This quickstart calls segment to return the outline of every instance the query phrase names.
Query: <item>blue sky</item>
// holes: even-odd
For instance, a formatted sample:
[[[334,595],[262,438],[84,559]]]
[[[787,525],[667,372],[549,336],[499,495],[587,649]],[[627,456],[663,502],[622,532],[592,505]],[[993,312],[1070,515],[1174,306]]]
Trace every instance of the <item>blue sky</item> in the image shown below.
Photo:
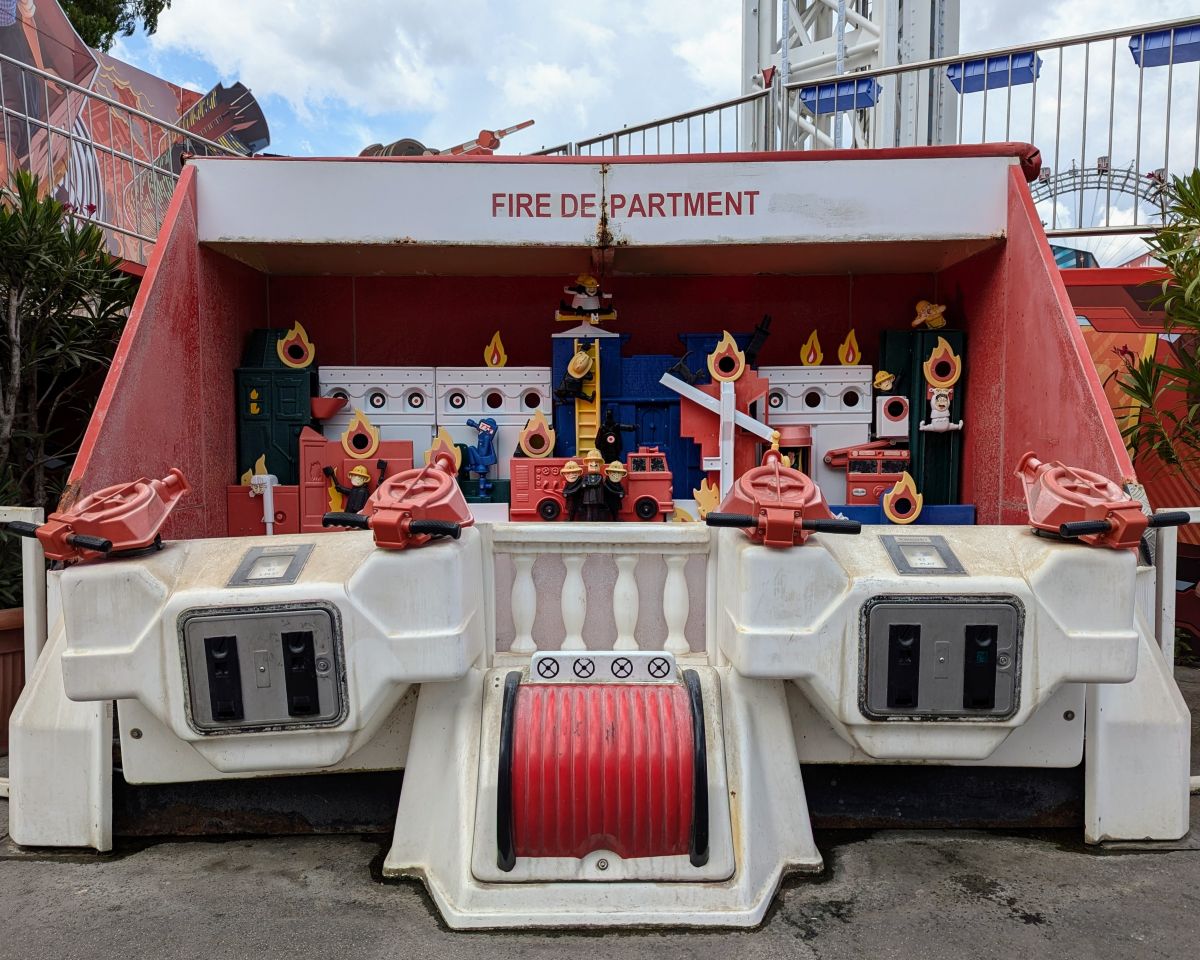
[[[330,5],[303,0],[177,0],[161,16],[157,35],[120,39],[112,54],[172,81],[204,92],[220,81],[242,80],[259,98],[271,128],[273,152],[294,155],[353,155],[369,144],[411,136],[439,149],[472,138],[480,129],[507,126],[532,117],[538,124],[505,140],[504,153],[526,152],[680,111],[740,93],[740,0],[609,0],[604,5],[563,0],[456,0],[452,5],[411,0],[344,0]],[[1147,0],[1100,3],[1095,0],[962,0],[961,50],[968,51],[1194,14],[1194,0]]]

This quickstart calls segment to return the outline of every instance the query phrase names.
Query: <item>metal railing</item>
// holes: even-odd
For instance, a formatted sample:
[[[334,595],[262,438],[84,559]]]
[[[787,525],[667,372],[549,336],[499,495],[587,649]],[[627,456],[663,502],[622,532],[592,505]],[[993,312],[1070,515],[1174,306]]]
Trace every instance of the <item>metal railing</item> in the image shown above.
[[[144,264],[156,239],[178,176],[174,166],[181,152],[233,155],[226,146],[0,53],[0,145],[5,178],[14,167],[37,173],[48,191],[69,203],[76,216],[93,222],[108,231],[111,253]]]
[[[1043,176],[1032,188],[1050,235],[1147,233],[1163,222],[1161,187],[1170,175],[1200,165],[1200,26],[1200,18],[1190,17],[911,63],[812,78],[771,88],[543,151],[546,155],[612,156],[616,155],[714,153],[1027,141],[1041,148]]]

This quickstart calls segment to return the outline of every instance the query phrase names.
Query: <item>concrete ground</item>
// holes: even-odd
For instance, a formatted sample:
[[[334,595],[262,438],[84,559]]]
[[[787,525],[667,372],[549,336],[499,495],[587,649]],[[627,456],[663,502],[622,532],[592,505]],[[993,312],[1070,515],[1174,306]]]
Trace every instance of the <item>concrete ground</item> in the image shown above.
[[[955,959],[1052,957],[1056,960],[1195,956],[1200,945],[1200,797],[1193,797],[1191,839],[1173,851],[1085,849],[1076,830],[1026,834],[955,831],[826,832],[817,836],[828,866],[821,878],[788,881],[760,929],[742,932],[550,933],[451,933],[440,923],[419,884],[379,882],[385,837],[233,840],[128,845],[109,856],[21,852],[4,838],[8,803],[0,800],[0,958],[204,958],[456,958],[560,958],[587,953],[608,957],[767,957]],[[1180,684],[1193,708],[1193,772],[1200,754],[1200,670],[1179,668]]]

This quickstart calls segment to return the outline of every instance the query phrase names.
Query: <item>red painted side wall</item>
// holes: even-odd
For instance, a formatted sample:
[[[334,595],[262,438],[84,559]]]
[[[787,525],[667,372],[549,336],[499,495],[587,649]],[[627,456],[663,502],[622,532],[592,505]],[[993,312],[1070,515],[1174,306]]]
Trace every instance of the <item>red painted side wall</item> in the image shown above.
[[[226,527],[226,491],[234,462],[233,377],[247,332],[263,322],[267,306],[265,277],[248,268],[197,247],[195,182],[192,170],[186,166],[174,195],[157,244],[72,471],[71,482],[81,495],[142,476],[162,477],[172,465],[181,468],[194,489],[178,506],[163,532],[169,539],[221,535]]]
[[[939,274],[939,291],[967,320],[967,384],[963,500],[976,503],[979,523],[1022,523],[1026,515],[1022,486],[1012,473],[1022,453],[1033,449],[1042,460],[1058,459],[1121,480],[1133,476],[1133,471],[1023,178],[1016,169],[1010,173],[1008,239],[1004,247],[980,254]]]
[[[316,345],[319,365],[482,365],[483,352],[494,331],[500,330],[510,366],[549,366],[551,357],[550,336],[571,326],[554,321],[553,314],[571,277],[270,277],[270,326],[285,329],[299,319]],[[818,329],[827,364],[837,362],[835,350],[852,326],[867,362],[874,363],[880,330],[908,325],[915,301],[934,295],[932,274],[799,277],[775,276],[619,277],[606,284],[619,315],[611,329],[631,335],[625,354],[682,354],[679,332],[750,332],[765,312],[773,317],[771,336],[758,361],[763,364],[798,364],[802,344],[814,328]]]

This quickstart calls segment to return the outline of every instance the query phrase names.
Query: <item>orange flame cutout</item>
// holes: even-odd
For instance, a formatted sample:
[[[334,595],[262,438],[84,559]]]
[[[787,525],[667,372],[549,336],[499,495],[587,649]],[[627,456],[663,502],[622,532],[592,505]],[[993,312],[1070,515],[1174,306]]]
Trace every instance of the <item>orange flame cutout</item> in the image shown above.
[[[268,472],[265,460],[265,453],[256,460],[253,468],[249,469],[243,473],[240,479],[241,486],[250,486],[252,476],[265,476]]]
[[[930,387],[947,389],[954,386],[960,378],[962,371],[962,362],[960,357],[956,355],[948,342],[939,335],[937,345],[923,365],[924,376]]]
[[[708,513],[717,509],[721,499],[718,485],[710,482],[706,477],[702,482],[699,488],[693,490],[693,494],[697,504],[698,511],[702,521]]]
[[[818,335],[815,329],[810,335],[801,350],[801,363],[806,366],[813,366],[820,365],[823,360],[823,353],[820,346]]]
[[[728,331],[723,331],[723,336],[712,353],[707,358],[708,369],[714,381],[736,381],[741,377],[745,369],[745,357]]]
[[[847,366],[856,365],[860,362],[862,356],[856,338],[855,332],[852,328],[838,349],[838,355],[840,363]]]
[[[433,444],[424,454],[424,460],[426,464],[431,463],[437,457],[441,455],[447,455],[453,459],[456,473],[461,467],[461,452],[456,445],[444,427],[441,427],[435,437]]]
[[[529,420],[519,435],[518,444],[520,450],[529,458],[543,458],[549,456],[553,450],[556,439],[556,433],[549,425],[542,411],[538,410]]]
[[[341,445],[348,456],[357,459],[366,459],[375,454],[380,442],[380,429],[372,425],[370,421],[361,410],[355,409],[354,414],[346,430],[341,437]]]
[[[315,346],[308,338],[306,332],[300,322],[295,322],[284,338],[277,340],[276,345],[277,354],[280,360],[285,366],[296,369],[302,369],[311,365],[315,358]]]
[[[916,520],[920,514],[923,506],[923,495],[919,493],[911,475],[905,471],[892,489],[882,496],[882,506],[885,517],[893,524],[909,524]]]
[[[497,330],[494,334],[484,352],[484,359],[487,367],[505,367],[507,360],[507,355],[504,350],[499,330]]]

